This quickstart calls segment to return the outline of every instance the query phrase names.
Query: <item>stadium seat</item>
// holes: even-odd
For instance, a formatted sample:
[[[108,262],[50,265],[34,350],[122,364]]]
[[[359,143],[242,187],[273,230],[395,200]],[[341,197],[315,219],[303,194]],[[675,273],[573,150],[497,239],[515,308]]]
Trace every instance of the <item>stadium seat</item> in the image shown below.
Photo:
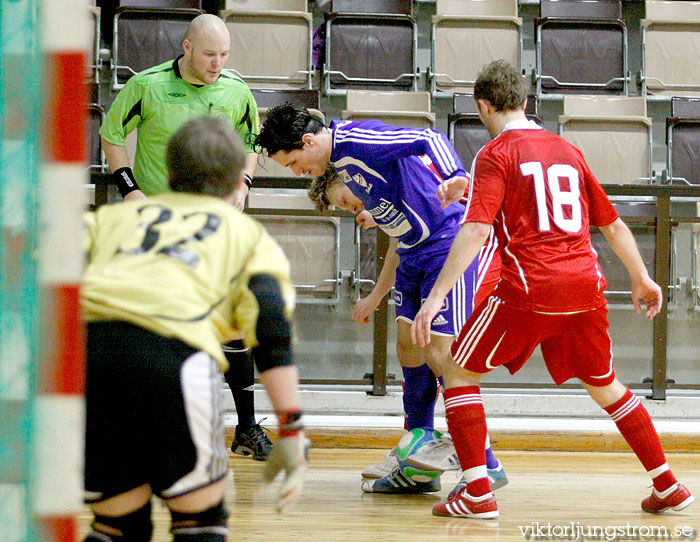
[[[700,185],[700,98],[673,97],[671,102],[672,106],[671,117],[666,119],[667,167],[668,178],[671,183],[691,185]]]
[[[628,79],[627,28],[621,18],[621,0],[588,0],[584,2],[572,0],[542,0],[540,4],[540,17],[535,20],[535,45],[536,61],[535,76],[537,97],[547,94],[589,94],[628,95]]]
[[[87,79],[92,82],[96,83],[100,83],[100,73],[101,63],[99,55],[101,36],[101,8],[93,5],[88,7],[93,24],[90,29],[90,38],[91,42],[86,62],[88,70],[87,73]]]
[[[592,171],[601,184],[649,184],[651,177],[651,120],[647,115],[646,100],[642,97],[563,96],[563,114],[558,117],[558,133],[580,149]]]
[[[131,76],[143,70],[175,58],[183,52],[182,44],[188,25],[193,18],[203,13],[200,0],[120,0],[114,16],[113,45],[111,64],[111,85],[113,90],[119,90]]]
[[[340,219],[332,217],[294,215],[293,210],[312,211],[314,207],[304,190],[275,188],[257,188],[253,187],[248,198],[248,208],[250,213],[265,226],[267,230],[280,245],[289,259],[291,267],[291,278],[297,292],[297,303],[314,304],[333,306],[338,305],[340,298]],[[272,209],[285,210],[284,214],[256,214],[256,210],[264,210],[268,212]]]
[[[231,51],[226,67],[240,76],[250,87],[265,88],[311,88],[313,75],[312,52],[313,20],[307,6],[307,0],[227,0],[226,9],[219,13],[229,30],[231,37]]]
[[[591,241],[596,252],[600,266],[607,283],[605,294],[608,302],[632,308],[629,274],[600,231],[596,228],[591,228]],[[654,226],[629,224],[629,227],[633,234],[649,276],[654,280],[656,254],[655,247],[656,239]],[[649,216],[652,220],[655,213],[655,207],[653,203],[639,206],[639,210],[642,216]],[[619,214],[630,213],[631,205],[622,203],[615,206]],[[672,243],[675,242],[675,236],[672,236]]]
[[[343,94],[349,89],[382,90],[416,90],[418,77],[416,64],[417,48],[417,25],[412,13],[412,0],[331,0],[331,11],[325,14],[326,44],[322,86],[324,94]]]
[[[432,17],[431,34],[431,66],[428,74],[431,93],[472,92],[477,75],[483,66],[496,59],[505,59],[512,65],[519,68],[521,64],[522,38],[521,29],[523,20],[518,17],[518,4],[516,0],[437,0],[436,5],[436,15]]]
[[[697,66],[700,61],[700,1],[665,1],[647,0],[645,4],[646,16],[641,22],[642,30],[642,95],[679,96],[700,96],[700,71],[689,67]]]
[[[377,119],[394,126],[420,128],[433,128],[435,121],[435,114],[431,112],[431,97],[429,92],[418,92],[355,90],[348,90],[346,98],[346,110],[341,111],[341,118],[345,120],[360,120]]]
[[[248,208],[282,247],[290,260],[292,281],[297,291],[297,302],[335,306],[340,301],[339,278],[340,272],[340,222],[338,218],[293,215],[294,211],[312,212],[314,208],[304,189],[276,188],[260,188],[255,186],[255,179],[280,179],[282,187],[284,178],[294,177],[293,172],[269,158],[260,156],[253,186],[248,198]],[[268,109],[287,102],[304,107],[324,121],[324,116],[320,109],[320,91],[309,89],[252,89],[258,108],[260,123],[264,122]],[[268,212],[272,209],[284,210],[285,214],[275,215],[254,213],[262,208]]]
[[[492,139],[479,118],[474,99],[472,94],[454,93],[453,98],[453,112],[448,115],[448,137],[466,170],[470,171],[472,162],[478,151]],[[534,120],[541,124],[542,122],[537,112],[537,98],[529,94],[525,112],[528,119]]]
[[[88,166],[90,171],[99,172],[105,172],[107,169],[106,160],[103,152],[99,133],[99,129],[105,117],[105,109],[101,104],[99,98],[99,85],[93,82],[90,86],[90,97],[87,105],[88,113],[86,117],[87,127],[86,131],[88,139]]]
[[[293,104],[305,107],[325,123],[325,116],[320,110],[320,91],[316,89],[252,89],[258,108],[260,127],[265,120],[269,108],[289,102]],[[258,161],[258,166],[255,173],[255,178],[285,178],[294,177],[292,170],[282,166],[270,158],[260,155]]]
[[[691,223],[691,269],[692,277],[691,282],[693,294],[693,306],[695,311],[700,311],[700,224],[696,223]],[[697,216],[700,216],[700,203],[698,203],[696,212]]]

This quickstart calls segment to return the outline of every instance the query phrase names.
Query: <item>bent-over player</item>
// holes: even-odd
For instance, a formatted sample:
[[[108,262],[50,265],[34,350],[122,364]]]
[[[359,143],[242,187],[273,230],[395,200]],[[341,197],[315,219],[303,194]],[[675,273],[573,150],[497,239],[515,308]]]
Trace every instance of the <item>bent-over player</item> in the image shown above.
[[[438,393],[436,377],[442,376],[442,365],[449,361],[449,346],[471,312],[476,279],[477,261],[466,270],[431,324],[432,343],[423,349],[410,344],[410,324],[434,281],[458,230],[464,207],[458,203],[443,211],[433,195],[442,179],[463,178],[466,174],[455,152],[443,134],[437,131],[394,127],[375,120],[332,122],[328,128],[305,109],[286,104],[271,109],[257,139],[259,146],[274,160],[295,173],[320,176],[310,194],[317,204],[324,201],[357,215],[364,209],[390,237],[386,258],[373,290],[353,307],[352,319],[365,325],[381,301],[394,286],[397,327],[397,354],[404,377],[403,405],[406,417],[405,428],[434,427],[434,407]],[[362,486],[363,491],[379,493],[415,493],[440,491],[440,479],[419,483],[404,475],[392,450],[383,462],[364,471]],[[490,476],[494,487],[507,484],[505,472],[484,438],[483,444],[488,447]],[[329,164],[336,174],[326,175]]]

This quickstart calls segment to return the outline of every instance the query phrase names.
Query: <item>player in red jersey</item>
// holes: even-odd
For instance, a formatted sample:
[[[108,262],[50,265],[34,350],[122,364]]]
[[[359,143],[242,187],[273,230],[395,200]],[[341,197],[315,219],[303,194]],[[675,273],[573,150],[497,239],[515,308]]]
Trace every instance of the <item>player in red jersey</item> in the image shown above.
[[[662,309],[662,289],[649,277],[631,233],[619,217],[577,149],[562,138],[545,130],[525,117],[526,84],[519,72],[502,60],[486,65],[473,90],[480,117],[494,139],[482,148],[475,159],[464,221],[437,280],[411,328],[412,340],[422,346],[430,341],[428,327],[441,305],[443,297],[485,243],[493,224],[502,259],[501,278],[492,294],[476,308],[450,350],[456,362],[444,375],[447,420],[468,485],[448,502],[435,505],[433,514],[443,516],[494,518],[499,514],[486,477],[483,447],[487,427],[478,383],[485,373],[502,364],[515,374],[539,344],[548,369],[557,384],[577,377],[595,401],[612,417],[618,428],[652,479],[654,490],[642,503],[642,510],[655,513],[683,509],[695,500],[685,486],[677,481],[668,466],[657,434],[643,403],[615,378],[604,291],[606,284],[590,241],[589,224],[599,228],[631,275],[633,303],[638,314],[644,300],[648,320]],[[448,181],[442,184],[437,194],[445,207],[462,196],[466,185]]]

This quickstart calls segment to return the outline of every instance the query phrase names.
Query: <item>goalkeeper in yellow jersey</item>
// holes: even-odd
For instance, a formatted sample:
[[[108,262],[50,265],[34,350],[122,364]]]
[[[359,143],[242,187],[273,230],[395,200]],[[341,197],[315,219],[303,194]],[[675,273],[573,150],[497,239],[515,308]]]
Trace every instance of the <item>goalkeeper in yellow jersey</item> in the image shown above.
[[[223,496],[229,461],[225,444],[219,394],[222,371],[228,367],[220,345],[242,333],[247,346],[252,347],[261,378],[277,414],[280,428],[278,444],[266,464],[265,477],[270,482],[281,469],[285,471],[277,505],[281,512],[297,498],[304,477],[308,441],[304,435],[298,396],[298,378],[291,347],[291,320],[295,296],[289,280],[289,264],[281,249],[258,222],[234,209],[228,201],[241,178],[246,155],[239,137],[221,120],[209,117],[189,121],[171,137],[166,151],[171,192],[136,201],[104,206],[88,216],[87,265],[81,297],[88,338],[85,482],[86,498],[96,516],[86,542],[149,541],[152,531],[150,498],[154,494],[164,500],[171,513],[174,542],[225,542],[228,531]]]

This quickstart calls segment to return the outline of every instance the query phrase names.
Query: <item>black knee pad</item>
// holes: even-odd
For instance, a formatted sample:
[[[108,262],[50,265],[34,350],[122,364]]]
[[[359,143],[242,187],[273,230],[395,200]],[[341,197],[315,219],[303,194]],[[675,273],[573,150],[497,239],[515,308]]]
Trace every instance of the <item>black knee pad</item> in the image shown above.
[[[226,542],[228,531],[227,519],[228,513],[222,500],[220,503],[204,511],[196,513],[186,513],[171,511],[172,522],[171,529],[173,536],[173,542]]]
[[[108,516],[103,516],[95,514],[95,518],[92,524],[93,532],[86,537],[85,542],[106,542],[110,541],[117,542],[149,542],[152,534],[151,507],[150,501],[141,508],[127,515],[114,517]],[[110,532],[113,529],[122,533],[122,536],[113,535],[100,528],[101,525],[108,527]]]

